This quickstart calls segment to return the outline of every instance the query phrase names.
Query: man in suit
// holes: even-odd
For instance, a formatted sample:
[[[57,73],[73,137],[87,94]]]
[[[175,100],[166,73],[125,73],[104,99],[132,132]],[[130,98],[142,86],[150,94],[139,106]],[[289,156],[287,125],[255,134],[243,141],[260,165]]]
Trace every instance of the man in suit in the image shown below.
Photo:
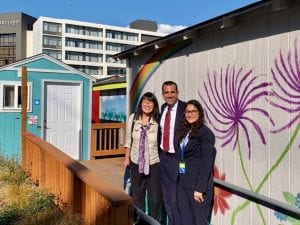
[[[178,99],[179,94],[176,82],[170,81],[165,81],[162,86],[162,96],[165,102],[161,107],[161,114],[159,134],[160,150],[160,172],[163,195],[164,204],[168,217],[169,221],[168,225],[181,225],[179,212],[178,210],[176,197],[179,162],[178,157],[180,153],[175,151],[175,139],[178,128],[183,117],[184,116],[185,102]],[[166,126],[166,117],[169,122]]]

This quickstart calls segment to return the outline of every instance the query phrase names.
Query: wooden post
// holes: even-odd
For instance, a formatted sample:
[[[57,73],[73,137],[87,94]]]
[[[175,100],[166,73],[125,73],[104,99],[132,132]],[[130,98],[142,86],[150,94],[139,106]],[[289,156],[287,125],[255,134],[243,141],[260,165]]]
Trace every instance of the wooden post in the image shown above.
[[[27,82],[27,69],[24,65],[22,68],[21,87],[21,150],[22,162],[24,162],[25,152],[25,140],[23,136],[23,133],[26,132],[27,128],[27,95],[28,97],[27,89],[28,91]]]

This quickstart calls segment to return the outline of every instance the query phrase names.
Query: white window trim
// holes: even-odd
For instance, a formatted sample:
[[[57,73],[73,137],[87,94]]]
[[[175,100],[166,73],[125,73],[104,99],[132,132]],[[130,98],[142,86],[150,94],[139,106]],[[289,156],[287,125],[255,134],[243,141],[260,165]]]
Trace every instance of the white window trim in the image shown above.
[[[15,90],[18,90],[18,88],[16,88],[16,86],[21,86],[21,82],[19,81],[6,81],[0,80],[0,97],[1,95],[0,104],[0,112],[20,112],[22,108],[17,106],[18,99],[18,95],[15,95],[14,103],[15,103],[14,107],[8,108],[10,107],[4,107],[3,104],[3,86],[8,85],[14,85],[15,87]],[[28,93],[27,100],[27,112],[32,112],[32,82],[27,82],[27,88],[28,86],[27,95]]]

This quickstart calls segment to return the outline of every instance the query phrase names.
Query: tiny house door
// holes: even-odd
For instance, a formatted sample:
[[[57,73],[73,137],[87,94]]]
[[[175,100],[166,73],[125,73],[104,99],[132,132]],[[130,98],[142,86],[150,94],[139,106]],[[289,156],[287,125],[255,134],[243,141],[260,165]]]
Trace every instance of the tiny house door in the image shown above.
[[[82,91],[80,83],[71,83],[45,82],[44,91],[45,91],[44,96],[44,122],[43,127],[44,137],[46,141],[52,144],[67,154],[74,159],[80,159],[81,147],[81,130],[82,109],[81,111],[82,103]]]

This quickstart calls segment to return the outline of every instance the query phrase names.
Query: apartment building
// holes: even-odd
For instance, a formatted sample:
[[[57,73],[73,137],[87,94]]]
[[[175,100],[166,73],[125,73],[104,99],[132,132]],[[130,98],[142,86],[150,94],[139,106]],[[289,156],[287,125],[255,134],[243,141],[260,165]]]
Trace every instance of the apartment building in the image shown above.
[[[124,60],[116,61],[110,57],[115,54],[133,47],[153,40],[164,35],[157,32],[157,26],[156,22],[145,20],[138,20],[134,21],[127,27],[123,27],[92,23],[74,20],[43,17],[35,18],[22,12],[16,13],[0,13],[0,66],[8,64],[41,53],[45,53],[81,71],[93,76],[98,79],[113,75],[126,75],[126,63]]]
[[[34,24],[31,43],[32,43],[32,52],[28,51],[28,56],[41,53],[45,53],[83,72],[93,76],[98,79],[113,75],[126,75],[126,64],[125,60],[115,61],[111,56],[117,53],[163,36],[163,34],[157,32],[157,24],[152,21],[139,20],[132,22],[128,28],[78,21],[66,19],[61,19],[45,17],[39,17]]]

